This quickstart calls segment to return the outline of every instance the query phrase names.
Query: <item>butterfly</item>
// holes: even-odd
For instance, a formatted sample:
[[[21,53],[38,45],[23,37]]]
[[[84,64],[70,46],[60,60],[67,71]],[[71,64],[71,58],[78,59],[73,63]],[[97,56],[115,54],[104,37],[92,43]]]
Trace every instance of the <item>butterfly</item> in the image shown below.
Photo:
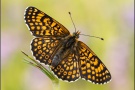
[[[86,44],[81,41],[78,40],[80,33],[81,32],[77,31],[72,34],[61,24],[57,21],[45,13],[34,7],[30,6],[31,7],[27,7],[25,11],[24,18],[25,22],[33,36],[34,36],[34,38],[31,43],[31,49],[34,57],[42,63],[46,64],[44,65],[49,65],[54,74],[60,79],[70,82],[78,80],[80,78],[81,78],[96,84],[104,84],[110,81],[111,79],[111,75],[109,71],[103,63],[97,56]]]

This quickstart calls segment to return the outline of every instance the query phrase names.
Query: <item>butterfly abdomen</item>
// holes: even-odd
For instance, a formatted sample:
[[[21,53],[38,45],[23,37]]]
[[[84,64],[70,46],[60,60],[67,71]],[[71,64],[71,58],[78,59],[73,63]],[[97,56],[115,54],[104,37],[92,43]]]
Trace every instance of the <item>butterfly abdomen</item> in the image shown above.
[[[75,42],[75,38],[76,37],[72,36],[70,37],[66,40],[63,41],[62,47],[58,50],[56,54],[53,58],[52,62],[52,66],[55,67],[60,63],[60,61],[64,59],[69,55],[72,48],[72,45],[73,47]]]

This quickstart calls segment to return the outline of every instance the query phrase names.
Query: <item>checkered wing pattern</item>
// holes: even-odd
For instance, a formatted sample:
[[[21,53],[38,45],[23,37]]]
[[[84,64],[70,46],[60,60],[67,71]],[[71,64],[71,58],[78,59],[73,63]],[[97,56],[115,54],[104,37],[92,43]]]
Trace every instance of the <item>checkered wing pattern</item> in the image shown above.
[[[51,17],[43,12],[34,7],[28,7],[25,12],[24,16],[25,22],[28,27],[34,36],[39,37],[48,37],[46,38],[51,37],[64,37],[70,34],[68,30],[61,24]]]
[[[72,49],[69,55],[63,60],[59,63],[57,67],[53,68],[52,71],[53,71],[56,76],[57,74],[57,77],[63,80],[67,81],[71,82],[69,81],[74,81],[78,79],[80,76],[79,68],[78,59],[78,55],[75,53],[77,52]]]
[[[111,80],[111,75],[109,71],[106,67],[96,55],[87,45],[80,41],[79,41],[77,47],[79,55],[78,54],[79,58],[79,66],[80,74],[81,78],[82,78],[89,81],[93,83],[100,84],[104,84]]]
[[[34,7],[29,6],[31,7],[26,8],[25,12],[24,17],[25,22],[29,29],[36,38],[33,39],[31,45],[31,49],[34,57],[41,62],[46,63],[44,64],[50,65],[52,61],[52,59],[55,54],[59,48],[61,44],[60,43],[60,39],[65,37],[69,35],[70,34],[68,30],[61,24],[51,17],[43,12]]]
[[[55,54],[61,45],[60,41],[54,38],[55,39],[51,38],[42,38],[38,37],[40,38],[35,38],[32,40],[31,47],[32,53],[33,51],[33,56],[35,56],[35,58],[41,62],[45,63],[47,65],[51,65],[52,59]]]

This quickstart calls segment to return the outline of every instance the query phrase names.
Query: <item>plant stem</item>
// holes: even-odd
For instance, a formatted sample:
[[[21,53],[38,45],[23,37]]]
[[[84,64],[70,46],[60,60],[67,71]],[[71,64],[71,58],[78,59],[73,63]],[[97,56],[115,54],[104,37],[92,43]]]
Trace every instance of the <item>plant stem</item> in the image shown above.
[[[50,79],[52,81],[52,84],[53,84],[53,90],[61,90],[59,89],[59,80],[56,78],[55,75],[51,73],[52,72],[46,69],[43,65],[38,62],[37,61],[29,56],[28,55],[22,51],[22,52],[24,55],[27,56],[30,60],[26,60],[26,59],[24,59],[29,64],[37,68],[42,71],[44,74],[47,75]],[[31,61],[30,61],[31,60]]]
[[[59,86],[59,82],[54,82],[52,81],[53,86],[53,90],[60,90]]]

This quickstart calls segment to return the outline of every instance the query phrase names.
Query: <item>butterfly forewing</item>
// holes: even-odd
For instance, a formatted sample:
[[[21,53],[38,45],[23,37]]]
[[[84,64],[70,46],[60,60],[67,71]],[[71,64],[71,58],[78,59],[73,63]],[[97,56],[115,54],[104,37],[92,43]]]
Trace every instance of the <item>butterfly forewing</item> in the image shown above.
[[[81,79],[82,78],[86,80],[88,80],[94,83],[99,84],[103,84],[108,82],[109,80],[110,82],[111,77],[110,73],[106,67],[96,55],[87,45],[80,41],[78,41],[78,47],[77,47],[79,55],[79,67]]]
[[[34,36],[39,37],[48,37],[46,38],[51,37],[64,37],[70,34],[68,30],[62,25],[59,23],[54,19],[49,16],[43,12],[34,7],[28,7],[25,12],[24,17],[26,23],[28,27]]]

